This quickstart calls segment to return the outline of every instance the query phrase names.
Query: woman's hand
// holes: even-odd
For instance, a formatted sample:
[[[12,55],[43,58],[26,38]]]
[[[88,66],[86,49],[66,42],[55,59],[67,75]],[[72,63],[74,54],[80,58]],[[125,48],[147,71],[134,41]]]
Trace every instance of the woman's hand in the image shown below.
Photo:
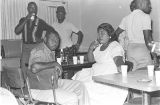
[[[96,40],[94,40],[90,45],[89,50],[93,51],[94,50],[99,46],[99,42]]]

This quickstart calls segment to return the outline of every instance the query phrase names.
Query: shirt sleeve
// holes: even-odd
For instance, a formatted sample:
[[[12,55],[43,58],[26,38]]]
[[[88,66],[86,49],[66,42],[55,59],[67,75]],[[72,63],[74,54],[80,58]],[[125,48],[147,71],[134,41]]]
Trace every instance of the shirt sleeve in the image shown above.
[[[25,21],[25,18],[24,17],[19,20],[19,24],[20,24]]]
[[[111,52],[112,59],[113,58],[117,56],[124,56],[124,51],[121,45],[118,45],[114,46]]]
[[[71,22],[70,25],[70,26],[73,32],[78,33],[79,31],[79,29],[75,27]]]
[[[149,15],[147,14],[146,13],[142,21],[142,30],[151,30],[151,19]]]
[[[119,26],[119,28],[123,29],[124,31],[126,28],[126,24],[125,26],[126,18],[127,17],[124,17],[121,22]]]
[[[29,68],[30,70],[31,65],[37,62],[41,62],[41,61],[43,54],[42,50],[33,49],[30,54],[29,63],[28,69]]]

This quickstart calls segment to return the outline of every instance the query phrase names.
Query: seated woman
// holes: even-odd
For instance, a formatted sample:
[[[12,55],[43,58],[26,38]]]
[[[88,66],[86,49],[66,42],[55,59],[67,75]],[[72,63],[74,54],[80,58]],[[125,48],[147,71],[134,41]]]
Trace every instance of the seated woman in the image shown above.
[[[84,82],[89,94],[90,100],[91,105],[109,105],[107,104],[114,105],[123,105],[124,102],[127,96],[127,90],[119,87],[106,85],[94,82],[92,79],[92,76],[108,74],[111,74],[121,72],[120,67],[123,63],[124,65],[124,51],[121,45],[116,41],[112,39],[111,34],[114,30],[112,26],[111,25],[107,23],[102,23],[104,24],[99,25],[97,29],[98,35],[98,36],[97,40],[93,41],[90,46],[88,52],[88,60],[91,62],[96,61],[95,65],[94,63],[92,67],[93,68],[87,68],[83,69],[74,75],[72,79],[77,80]]]

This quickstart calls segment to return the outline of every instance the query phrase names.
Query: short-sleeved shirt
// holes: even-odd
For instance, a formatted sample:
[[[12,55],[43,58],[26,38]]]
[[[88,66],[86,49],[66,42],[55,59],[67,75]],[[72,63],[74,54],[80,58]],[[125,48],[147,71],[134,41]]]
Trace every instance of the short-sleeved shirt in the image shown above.
[[[29,69],[30,67],[33,63],[40,62],[50,62],[55,61],[55,51],[51,51],[45,44],[46,43],[41,43],[38,45],[33,49],[32,50],[30,54],[29,63]]]
[[[22,33],[22,38],[24,43],[26,43],[31,44],[36,42],[37,41],[38,42],[40,42],[42,40],[43,36],[43,32],[48,30],[53,29],[53,28],[46,23],[46,22],[41,19],[37,17],[35,17],[35,19],[34,19],[32,24],[30,28],[29,24],[30,26],[30,20],[27,21],[26,26],[26,30],[28,31],[25,31],[25,25],[24,27],[20,33]],[[24,22],[25,21],[25,17],[21,18],[18,25]],[[34,40],[32,36],[33,31],[36,31],[34,33],[36,41],[35,41]],[[36,19],[38,19],[38,22],[36,22],[37,20]],[[27,33],[26,35],[24,34]]]
[[[125,30],[127,35],[128,35],[129,41],[129,43],[145,43],[144,37],[143,30],[151,30],[151,19],[149,15],[144,13],[144,12],[138,9],[135,10],[127,16],[123,18],[119,26],[121,29]]]
[[[60,48],[61,50],[61,48],[70,47],[74,44],[73,43],[71,39],[72,32],[78,33],[79,31],[80,30],[76,28],[72,23],[65,21],[62,23],[60,23],[56,22],[52,25],[55,30],[59,33],[61,39]]]

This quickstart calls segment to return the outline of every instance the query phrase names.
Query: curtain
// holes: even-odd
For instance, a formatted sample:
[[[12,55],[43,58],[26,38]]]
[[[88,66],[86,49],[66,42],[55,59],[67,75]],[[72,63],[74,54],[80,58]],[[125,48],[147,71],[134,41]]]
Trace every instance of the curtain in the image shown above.
[[[19,22],[20,18],[24,17],[26,16],[28,12],[27,11],[27,7],[28,3],[32,1],[36,2],[36,3],[38,7],[38,17],[39,17],[45,21],[49,24],[51,25],[55,21],[56,21],[55,13],[57,5],[64,5],[67,3],[61,2],[61,0],[55,2],[50,0],[49,1],[37,0],[1,0],[2,5],[1,10],[1,21],[2,31],[1,29],[2,33],[1,35],[2,39],[21,39],[21,35],[16,35],[14,32],[15,27]]]

